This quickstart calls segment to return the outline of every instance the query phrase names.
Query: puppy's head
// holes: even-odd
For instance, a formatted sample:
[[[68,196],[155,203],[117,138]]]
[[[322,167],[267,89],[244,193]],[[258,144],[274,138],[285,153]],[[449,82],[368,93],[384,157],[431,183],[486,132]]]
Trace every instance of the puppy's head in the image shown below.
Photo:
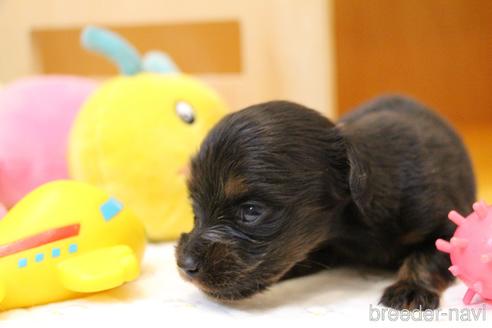
[[[302,260],[328,237],[330,216],[337,207],[348,195],[347,176],[348,172],[344,141],[331,122],[316,112],[299,105],[287,102],[270,102],[249,107],[227,116],[215,126],[204,141],[197,155],[191,161],[191,175],[188,184],[195,217],[194,229],[190,232],[181,236],[176,252],[178,265],[183,276],[194,283],[210,296],[230,300],[244,298],[264,289],[281,278],[293,265]]]

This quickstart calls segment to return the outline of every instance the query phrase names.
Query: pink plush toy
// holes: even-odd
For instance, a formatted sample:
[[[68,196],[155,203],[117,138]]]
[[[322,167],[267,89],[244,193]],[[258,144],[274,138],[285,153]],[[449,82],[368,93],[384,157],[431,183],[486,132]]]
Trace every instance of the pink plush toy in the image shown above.
[[[449,269],[453,275],[459,278],[468,286],[468,290],[465,295],[463,300],[465,304],[470,304],[473,298],[476,294],[480,295],[483,299],[492,300],[492,208],[482,201],[473,205],[474,212],[469,215],[466,219],[454,210],[449,213],[449,219],[458,226],[450,242],[440,239],[436,240],[436,246],[439,250],[450,254],[452,265]]]
[[[67,177],[66,156],[67,139],[72,122],[77,112],[86,98],[96,88],[96,83],[89,79],[67,76],[41,76],[18,80],[0,89],[0,217],[29,191],[46,182]]]

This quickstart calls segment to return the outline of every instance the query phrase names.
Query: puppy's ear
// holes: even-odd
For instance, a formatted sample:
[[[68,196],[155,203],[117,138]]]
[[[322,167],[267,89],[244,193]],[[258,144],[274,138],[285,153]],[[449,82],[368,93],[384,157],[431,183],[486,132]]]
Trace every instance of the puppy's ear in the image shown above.
[[[347,144],[347,154],[349,165],[349,174],[348,179],[351,197],[361,212],[366,215],[366,211],[370,206],[372,197],[369,186],[369,168],[366,164],[360,151],[358,151],[352,144]]]
[[[347,144],[347,154],[349,165],[349,170],[348,179],[351,198],[363,216],[363,220],[369,220],[365,223],[372,224],[376,222],[371,221],[379,217],[382,220],[397,214],[399,208],[400,192],[398,177],[393,173],[398,171],[380,164],[376,158],[376,154],[369,152],[363,148],[359,148],[353,145]]]

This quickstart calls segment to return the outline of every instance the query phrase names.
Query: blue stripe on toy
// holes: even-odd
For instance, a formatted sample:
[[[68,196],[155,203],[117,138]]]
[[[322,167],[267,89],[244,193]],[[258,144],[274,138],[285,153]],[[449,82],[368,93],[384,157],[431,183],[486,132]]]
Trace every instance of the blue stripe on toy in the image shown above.
[[[26,258],[22,258],[20,259],[19,259],[18,263],[18,267],[21,268],[23,268],[27,266],[27,260]]]
[[[111,198],[99,208],[102,214],[105,221],[108,221],[115,217],[123,208],[123,206],[120,202],[113,198]]]

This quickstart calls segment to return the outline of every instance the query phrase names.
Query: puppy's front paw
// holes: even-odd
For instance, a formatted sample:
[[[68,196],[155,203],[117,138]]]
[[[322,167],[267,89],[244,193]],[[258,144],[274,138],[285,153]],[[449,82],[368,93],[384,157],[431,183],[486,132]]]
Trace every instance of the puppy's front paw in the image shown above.
[[[424,310],[429,309],[438,309],[440,297],[437,293],[415,283],[402,281],[399,281],[394,284],[386,288],[380,301],[380,304],[399,310],[405,309],[409,310],[418,309]]]

